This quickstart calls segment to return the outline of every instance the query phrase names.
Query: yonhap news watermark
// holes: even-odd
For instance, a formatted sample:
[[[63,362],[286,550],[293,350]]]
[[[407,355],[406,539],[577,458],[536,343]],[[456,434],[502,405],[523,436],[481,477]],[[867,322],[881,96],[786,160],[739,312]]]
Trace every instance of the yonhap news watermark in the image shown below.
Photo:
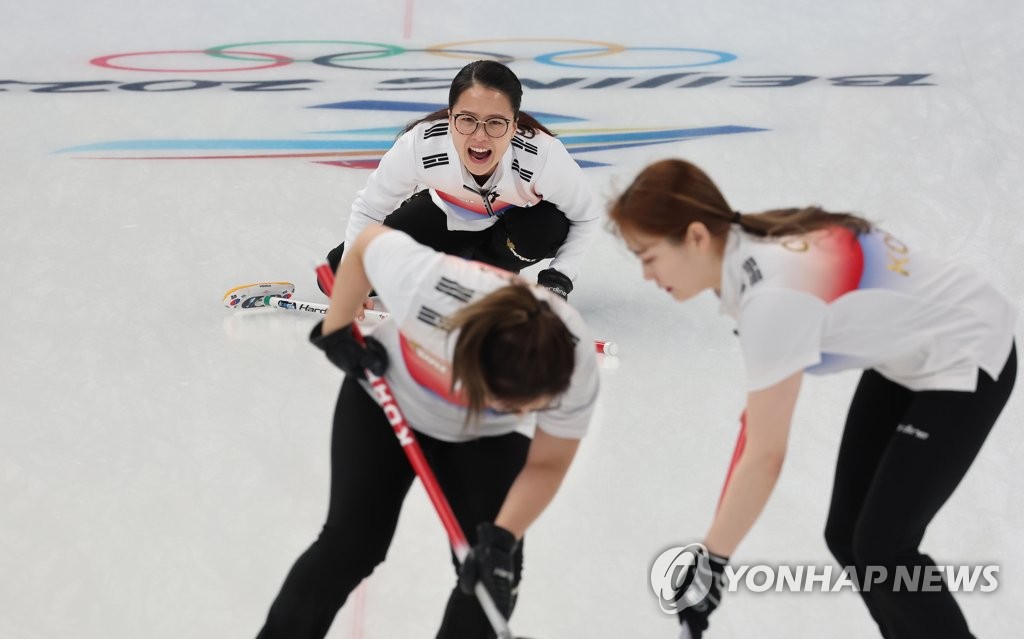
[[[994,592],[999,586],[1000,566],[995,564],[962,565],[868,566],[862,567],[790,563],[786,564],[726,564],[720,582],[721,591],[733,593],[742,590],[755,593],[776,592],[869,592],[873,589],[890,589],[895,592]],[[651,566],[650,583],[663,611],[672,614],[700,602],[707,593],[707,586],[701,583],[700,575],[709,573],[708,551],[701,543],[668,548],[656,558]]]
[[[953,592],[993,592],[998,586],[999,566],[993,565],[968,566],[960,565],[898,566],[891,570],[881,566],[869,566],[860,572],[852,567],[801,565],[743,565],[734,567],[728,566],[724,569],[728,592],[735,592],[741,587],[752,592],[838,592],[844,590],[869,592],[873,587],[887,587],[890,582],[895,592],[937,592],[945,588]],[[863,572],[863,579],[858,575]]]

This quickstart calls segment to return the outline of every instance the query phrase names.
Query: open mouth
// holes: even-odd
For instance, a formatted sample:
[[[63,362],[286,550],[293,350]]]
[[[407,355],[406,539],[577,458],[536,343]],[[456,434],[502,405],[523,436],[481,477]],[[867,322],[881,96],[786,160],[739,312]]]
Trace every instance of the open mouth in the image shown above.
[[[494,151],[487,149],[480,149],[472,147],[468,147],[468,154],[471,159],[476,162],[481,163],[488,161]]]

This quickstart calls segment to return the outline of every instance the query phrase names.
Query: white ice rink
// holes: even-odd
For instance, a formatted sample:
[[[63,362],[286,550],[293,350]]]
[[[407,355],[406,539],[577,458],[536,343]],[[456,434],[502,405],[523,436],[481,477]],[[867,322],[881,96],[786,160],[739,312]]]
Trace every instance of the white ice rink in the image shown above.
[[[0,23],[0,280],[5,288],[0,338],[0,639],[218,639],[254,637],[291,563],[318,533],[327,505],[329,428],[340,375],[305,339],[316,317],[276,311],[232,312],[219,304],[227,288],[257,280],[294,280],[300,300],[320,301],[311,266],[343,237],[350,201],[369,173],[352,165],[373,160],[398,127],[423,112],[384,110],[379,101],[442,104],[448,81],[469,56],[505,59],[527,83],[524,110],[562,116],[548,120],[582,162],[600,195],[610,198],[651,160],[680,155],[704,167],[740,211],[816,203],[876,219],[913,246],[936,251],[983,271],[1012,299],[1024,302],[1024,141],[1023,6],[1018,0],[849,2],[721,0],[476,3],[452,0],[294,3],[6,0]],[[661,613],[649,586],[649,564],[664,549],[705,532],[729,461],[743,399],[737,341],[710,296],[679,306],[641,278],[638,264],[618,241],[603,231],[589,254],[571,299],[598,336],[619,342],[621,355],[605,365],[597,417],[560,495],[528,535],[524,584],[512,627],[537,639],[675,638],[675,620]],[[923,548],[939,562],[1001,565],[997,591],[957,595],[978,637],[1018,637],[1024,624],[1024,478],[1024,403],[1018,390],[964,482],[927,532]],[[734,557],[735,562],[831,564],[822,534],[844,412],[856,374],[806,381],[782,479],[763,516]],[[453,578],[443,530],[418,486],[409,497],[390,556],[338,615],[331,639],[432,638]],[[837,594],[734,593],[713,616],[710,639],[877,636],[856,593]]]

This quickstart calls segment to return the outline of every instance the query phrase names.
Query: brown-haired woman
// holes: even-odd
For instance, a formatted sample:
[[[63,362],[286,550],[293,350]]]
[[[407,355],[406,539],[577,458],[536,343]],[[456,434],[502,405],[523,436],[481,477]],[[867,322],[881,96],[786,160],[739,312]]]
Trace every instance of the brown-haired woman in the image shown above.
[[[644,275],[680,302],[710,288],[720,297],[722,313],[736,319],[747,379],[745,442],[703,543],[707,552],[690,587],[662,602],[664,608],[674,610],[693,635],[699,638],[722,594],[721,581],[728,558],[752,526],[769,497],[782,466],[791,421],[803,374],[865,369],[850,406],[837,463],[825,538],[832,553],[855,574],[861,595],[884,637],[971,637],[968,626],[945,584],[935,592],[909,592],[893,581],[899,569],[926,574],[936,566],[918,547],[928,525],[967,471],[1010,395],[1016,375],[1014,336],[1016,309],[983,279],[959,265],[930,258],[855,215],[830,213],[816,207],[742,215],[732,209],[706,173],[683,160],[665,160],[645,168],[613,205],[610,218],[628,246],[641,260]]]
[[[483,581],[506,617],[513,608],[522,564],[522,536],[555,495],[589,423],[599,388],[592,337],[576,311],[547,289],[527,285],[512,274],[478,263],[438,253],[400,232],[376,224],[360,234],[341,263],[327,315],[310,337],[345,374],[333,424],[331,496],[327,520],[317,541],[296,562],[271,608],[260,637],[322,638],[350,592],[383,561],[394,532],[404,498],[415,476],[382,410],[359,383],[365,368],[384,375],[473,548],[450,598],[438,637],[462,638],[495,636],[472,591],[476,579]],[[354,341],[351,327],[371,286],[387,305],[392,317],[376,327],[365,348]]]
[[[502,63],[479,59],[463,67],[451,82],[447,106],[408,125],[354,199],[345,238],[350,245],[365,227],[378,223],[404,231],[420,243],[449,254],[467,257],[516,273],[546,258],[553,258],[548,267],[538,273],[538,283],[566,297],[571,289],[602,212],[586,177],[559,140],[532,116],[520,110],[523,89],[518,77]],[[328,254],[328,262],[336,269],[344,252],[345,241]]]

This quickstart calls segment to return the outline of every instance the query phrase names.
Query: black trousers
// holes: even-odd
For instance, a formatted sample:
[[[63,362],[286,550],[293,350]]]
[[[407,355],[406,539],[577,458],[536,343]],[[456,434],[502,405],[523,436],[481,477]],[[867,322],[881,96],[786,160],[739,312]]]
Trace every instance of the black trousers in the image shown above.
[[[296,560],[272,606],[258,639],[292,639],[323,638],[350,593],[384,560],[396,527],[403,500],[415,476],[382,410],[357,382],[346,377],[341,388],[334,418],[331,452],[331,489],[328,515],[318,539]],[[477,523],[494,520],[510,487],[524,465],[531,440],[517,433],[459,443],[445,442],[417,433],[418,441],[471,545],[475,543]],[[475,597],[464,595],[455,585],[450,596],[438,638],[451,639],[491,638],[495,636]],[[405,572],[410,580],[427,578],[412,564]],[[517,575],[521,572],[522,554],[520,546]]]
[[[477,260],[515,273],[543,259],[553,257],[567,237],[570,225],[566,215],[550,202],[542,201],[532,207],[513,207],[505,210],[494,225],[483,231],[453,231],[447,229],[447,215],[431,201],[428,190],[417,193],[384,219],[384,225],[405,232],[418,242],[441,252]],[[335,270],[345,249],[343,244],[330,252],[327,259]]]
[[[935,562],[918,548],[929,523],[956,488],[974,460],[1011,393],[1016,375],[1016,353],[1014,348],[997,382],[980,370],[976,392],[912,391],[871,370],[864,372],[850,407],[838,458],[825,538],[831,551],[843,566],[855,566],[862,585],[867,567],[883,567],[889,579],[861,589],[861,596],[886,639],[935,638],[954,639],[972,637],[963,615],[944,582],[937,591],[909,592],[905,581],[895,588],[895,570],[901,566],[911,575],[918,566],[922,575]]]

